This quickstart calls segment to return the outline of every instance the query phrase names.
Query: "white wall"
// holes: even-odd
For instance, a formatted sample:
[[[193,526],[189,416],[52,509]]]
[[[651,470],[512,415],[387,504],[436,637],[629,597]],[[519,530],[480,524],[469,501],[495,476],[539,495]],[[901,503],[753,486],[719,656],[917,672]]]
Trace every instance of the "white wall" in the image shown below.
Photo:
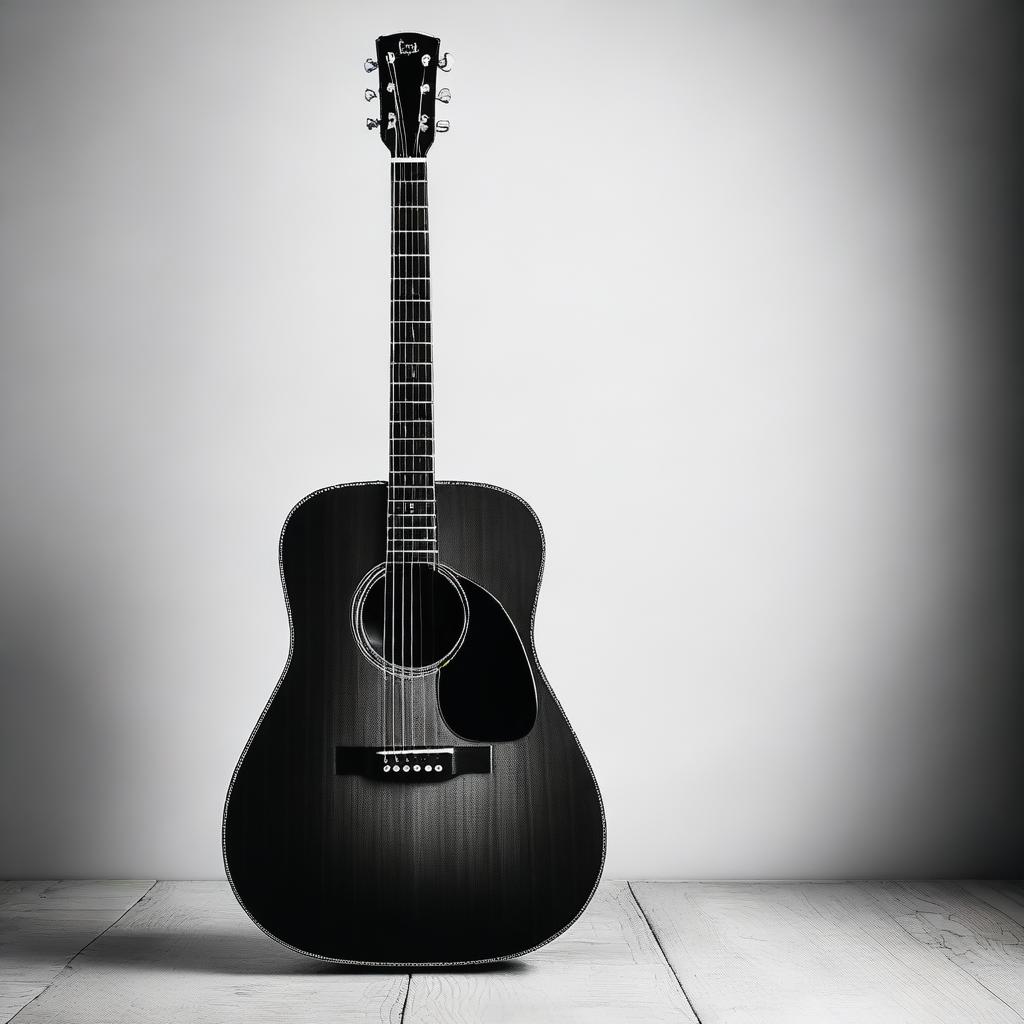
[[[437,34],[454,55],[452,130],[431,153],[439,476],[498,482],[526,496],[545,522],[549,552],[536,641],[548,674],[595,765],[609,813],[610,876],[802,876],[1011,872],[1024,849],[1007,722],[1020,726],[1009,596],[992,569],[1003,557],[986,472],[1001,320],[991,311],[1006,238],[997,231],[1006,173],[1012,5],[977,3],[543,2],[358,5],[335,2],[6,2],[0,5],[0,201],[2,205],[2,705],[0,709],[0,876],[219,876],[221,803],[235,760],[281,669],[289,640],[275,559],[279,527],[292,503],[322,484],[383,476],[386,451],[387,152],[365,128],[363,61],[378,34],[407,28]]]

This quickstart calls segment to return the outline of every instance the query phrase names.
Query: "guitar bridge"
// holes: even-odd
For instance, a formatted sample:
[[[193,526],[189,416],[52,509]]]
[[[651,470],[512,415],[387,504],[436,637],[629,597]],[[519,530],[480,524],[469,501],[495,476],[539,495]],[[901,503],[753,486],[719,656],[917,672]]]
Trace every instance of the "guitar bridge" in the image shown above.
[[[492,765],[491,746],[430,747],[414,748],[382,748],[337,746],[336,751],[336,775],[357,776],[384,781],[408,783],[424,783],[442,781],[464,774],[490,774]]]

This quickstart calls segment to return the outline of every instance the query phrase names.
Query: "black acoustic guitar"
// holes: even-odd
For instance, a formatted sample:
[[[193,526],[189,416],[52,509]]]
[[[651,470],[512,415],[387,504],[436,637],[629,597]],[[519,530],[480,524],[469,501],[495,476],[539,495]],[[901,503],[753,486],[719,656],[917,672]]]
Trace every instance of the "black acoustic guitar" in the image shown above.
[[[288,664],[242,753],[230,785],[224,815],[223,845],[227,874],[240,905],[263,930],[292,949],[337,962],[396,966],[470,964],[518,956],[557,936],[579,916],[595,890],[604,859],[605,831],[600,797],[591,768],[536,659],[532,627],[545,549],[539,521],[526,502],[503,488],[485,484],[435,481],[426,153],[447,122],[435,119],[435,103],[449,100],[448,89],[436,90],[440,40],[417,33],[381,37],[366,70],[379,69],[380,134],[391,155],[391,259],[390,444],[388,481],[329,486],[304,498],[288,515],[280,541],[280,564],[291,628]]]

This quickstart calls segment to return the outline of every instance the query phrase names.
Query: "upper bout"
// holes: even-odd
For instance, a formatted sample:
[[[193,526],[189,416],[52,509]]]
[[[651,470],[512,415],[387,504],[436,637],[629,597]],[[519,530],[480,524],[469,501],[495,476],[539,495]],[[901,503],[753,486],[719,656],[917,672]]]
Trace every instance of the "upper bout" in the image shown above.
[[[500,602],[519,629],[525,633],[530,627],[545,556],[544,538],[540,522],[533,510],[522,498],[510,491],[493,485],[472,482],[446,481],[436,485],[439,548],[442,560],[457,572],[485,588]]]

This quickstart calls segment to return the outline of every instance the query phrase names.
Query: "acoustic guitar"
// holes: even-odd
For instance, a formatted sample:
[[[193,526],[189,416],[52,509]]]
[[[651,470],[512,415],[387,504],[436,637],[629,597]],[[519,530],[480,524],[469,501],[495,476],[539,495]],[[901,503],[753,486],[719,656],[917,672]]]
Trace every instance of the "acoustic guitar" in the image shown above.
[[[280,943],[312,956],[345,963],[388,966],[473,964],[520,956],[559,935],[578,917],[595,891],[604,861],[605,827],[600,795],[589,763],[537,661],[532,626],[545,554],[541,525],[529,505],[508,490],[489,484],[435,481],[431,312],[426,158],[435,136],[449,128],[434,112],[450,91],[436,88],[438,70],[449,70],[436,37],[406,33],[381,37],[365,69],[378,72],[380,89],[365,91],[369,102],[379,98],[380,118],[367,120],[390,151],[391,207],[390,435],[388,481],[334,485],[305,496],[289,513],[280,538],[280,564],[291,634],[287,665],[243,750],[229,787],[222,826],[225,866],[235,897],[257,925]]]

